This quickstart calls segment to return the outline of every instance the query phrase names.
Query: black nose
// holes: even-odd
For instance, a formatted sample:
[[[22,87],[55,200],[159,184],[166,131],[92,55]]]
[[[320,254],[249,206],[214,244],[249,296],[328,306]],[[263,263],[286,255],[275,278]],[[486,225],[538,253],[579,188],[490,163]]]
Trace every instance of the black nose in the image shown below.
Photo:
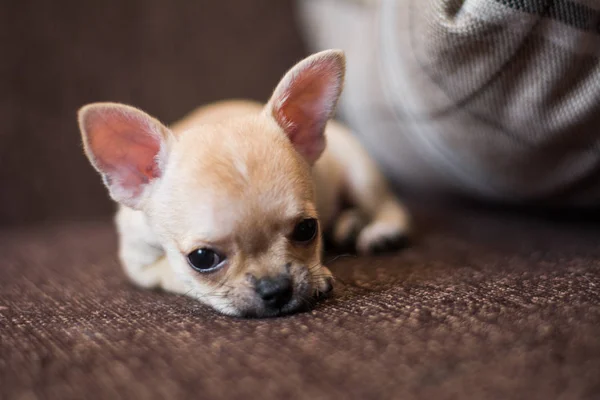
[[[255,286],[255,290],[256,292],[264,302],[265,306],[272,308],[280,308],[286,304],[291,299],[293,291],[292,285],[292,281],[289,276],[282,275],[275,277],[264,277],[257,280]]]

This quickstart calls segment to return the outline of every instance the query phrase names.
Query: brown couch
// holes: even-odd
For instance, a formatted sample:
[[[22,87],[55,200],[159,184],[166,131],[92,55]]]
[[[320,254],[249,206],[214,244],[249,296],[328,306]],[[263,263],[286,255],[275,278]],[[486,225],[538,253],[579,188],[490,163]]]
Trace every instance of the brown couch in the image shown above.
[[[421,200],[411,203],[420,232],[410,248],[392,255],[364,258],[327,256],[338,279],[335,296],[308,312],[278,319],[246,320],[226,318],[187,298],[136,289],[127,282],[116,260],[116,237],[110,221],[112,208],[98,177],[82,155],[75,119],[76,108],[89,101],[109,100],[133,103],[170,123],[199,103],[235,96],[265,99],[281,74],[305,53],[295,27],[291,2],[281,0],[166,2],[155,0],[47,2],[24,0],[0,5],[1,90],[0,183],[0,399],[190,398],[211,399],[349,399],[600,399],[600,234],[594,215],[577,218],[480,208],[472,205],[437,206]]]

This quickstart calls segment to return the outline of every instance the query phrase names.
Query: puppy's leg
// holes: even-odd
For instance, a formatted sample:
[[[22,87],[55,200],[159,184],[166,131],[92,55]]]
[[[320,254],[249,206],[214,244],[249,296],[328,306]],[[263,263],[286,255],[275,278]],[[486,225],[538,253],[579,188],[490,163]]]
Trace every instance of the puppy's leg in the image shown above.
[[[187,290],[184,284],[177,278],[156,238],[147,225],[142,213],[122,206],[116,216],[116,222],[119,234],[119,257],[125,271],[131,281],[141,287],[151,289],[161,289],[167,291],[184,294]]]
[[[407,241],[408,231],[409,227],[408,214],[402,205],[389,193],[379,201],[377,212],[372,213],[370,221],[360,233],[357,239],[356,244],[357,251],[362,254],[365,254],[390,250],[404,246]],[[366,203],[372,201],[368,195],[358,194],[361,196],[360,201]]]
[[[409,231],[409,214],[403,206],[390,190],[386,181],[376,165],[359,143],[343,125],[333,122],[329,128],[329,148],[342,170],[343,192],[354,209],[349,210],[350,214],[342,213],[334,226],[334,231],[344,231],[343,227],[349,225],[361,228],[356,240],[356,248],[359,253],[366,254],[395,248],[404,245]],[[365,220],[360,223],[357,215],[362,216]],[[351,223],[346,220],[355,221]]]
[[[355,161],[357,168],[350,169],[347,178],[346,192],[351,201],[367,219],[367,223],[358,235],[356,242],[356,249],[361,254],[366,254],[390,250],[401,247],[406,244],[409,228],[409,214],[405,208],[394,195],[389,188],[385,179],[365,151],[364,157],[358,157]],[[362,173],[357,171],[362,165]]]
[[[161,289],[165,291],[182,294],[186,293],[188,289],[176,276],[164,255],[149,263],[139,262],[142,258],[138,252],[127,245],[120,250],[120,257],[125,271],[132,282],[141,287],[151,289]]]
[[[331,234],[331,238],[336,246],[340,248],[349,248],[354,247],[357,239],[360,233],[368,222],[365,217],[358,208],[350,208],[343,211],[336,217]]]
[[[318,272],[312,275],[314,290],[314,295],[318,297],[319,296],[326,295],[330,293],[333,289],[333,284],[335,279],[332,273],[327,267],[323,265]]]

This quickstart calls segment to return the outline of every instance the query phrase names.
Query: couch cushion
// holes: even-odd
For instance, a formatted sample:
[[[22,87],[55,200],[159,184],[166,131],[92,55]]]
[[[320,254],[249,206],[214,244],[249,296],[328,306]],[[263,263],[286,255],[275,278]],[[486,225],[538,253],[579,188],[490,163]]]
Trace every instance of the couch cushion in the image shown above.
[[[442,222],[423,234],[414,246],[396,255],[365,258],[344,256],[328,262],[338,279],[336,295],[311,311],[279,319],[249,320],[226,318],[187,298],[136,289],[127,282],[116,261],[116,238],[110,223],[69,224],[0,232],[0,251],[3,256],[0,279],[0,398],[120,398],[255,398],[267,399],[332,398],[472,399],[519,398],[591,398],[600,396],[600,253],[597,230],[580,223],[546,222],[509,215],[489,216],[482,213],[443,212],[429,217]]]
[[[600,114],[599,92],[588,89],[600,84],[600,27],[600,2],[587,0],[531,1],[496,0],[297,0],[305,35],[312,51],[335,47],[346,50],[348,64],[346,84],[340,110],[361,140],[392,178],[405,186],[442,189],[494,201],[537,204],[544,203],[597,207],[600,196],[600,175],[598,149]]]

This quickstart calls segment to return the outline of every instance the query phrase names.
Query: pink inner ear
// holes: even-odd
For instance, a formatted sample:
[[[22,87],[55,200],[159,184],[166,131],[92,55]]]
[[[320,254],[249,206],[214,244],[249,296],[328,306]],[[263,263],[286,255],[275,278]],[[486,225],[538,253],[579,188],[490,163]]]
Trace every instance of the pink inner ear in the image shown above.
[[[108,114],[91,116],[87,121],[86,128],[88,135],[88,146],[92,153],[98,168],[104,175],[110,187],[115,185],[128,193],[129,197],[135,197],[141,194],[144,185],[162,174],[158,167],[156,157],[160,150],[160,138],[156,136],[147,123],[134,116],[126,116],[119,113],[109,112]]]
[[[314,60],[306,65],[300,65],[288,73],[275,93],[273,115],[276,120],[284,130],[295,147],[311,164],[317,160],[325,146],[325,140],[323,134],[326,124],[334,110],[341,88],[343,72],[343,66],[337,58],[332,57]]]

